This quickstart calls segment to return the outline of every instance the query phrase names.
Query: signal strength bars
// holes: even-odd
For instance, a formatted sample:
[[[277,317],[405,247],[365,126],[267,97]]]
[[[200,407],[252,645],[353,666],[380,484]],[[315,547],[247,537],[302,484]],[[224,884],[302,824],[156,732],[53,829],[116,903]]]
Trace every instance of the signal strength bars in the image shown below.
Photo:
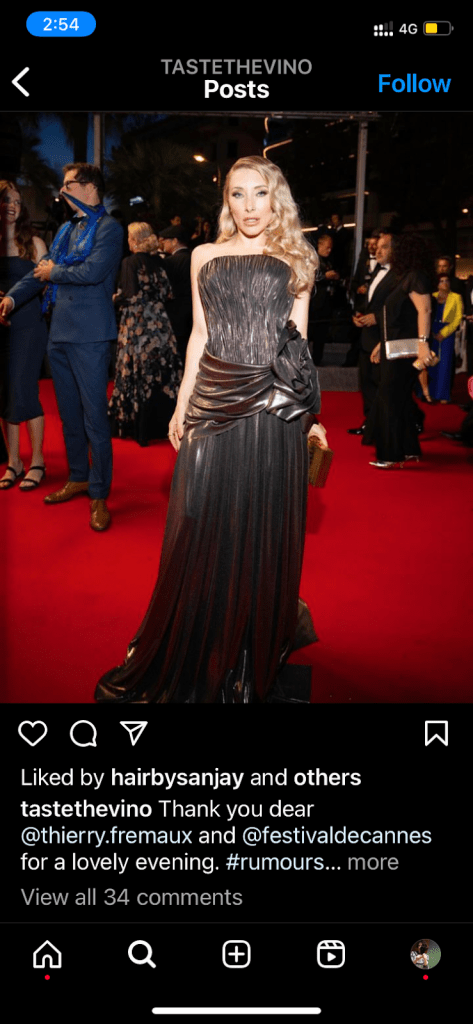
[[[382,37],[393,36],[393,22],[381,24],[374,25],[374,37]]]

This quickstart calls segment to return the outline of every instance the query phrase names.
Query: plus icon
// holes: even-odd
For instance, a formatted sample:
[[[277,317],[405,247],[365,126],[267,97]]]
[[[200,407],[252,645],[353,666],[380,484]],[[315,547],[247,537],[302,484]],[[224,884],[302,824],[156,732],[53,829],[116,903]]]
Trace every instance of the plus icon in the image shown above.
[[[222,950],[222,957],[224,965],[229,968],[245,968],[250,964],[251,958],[251,946],[246,940],[229,940],[224,943]]]

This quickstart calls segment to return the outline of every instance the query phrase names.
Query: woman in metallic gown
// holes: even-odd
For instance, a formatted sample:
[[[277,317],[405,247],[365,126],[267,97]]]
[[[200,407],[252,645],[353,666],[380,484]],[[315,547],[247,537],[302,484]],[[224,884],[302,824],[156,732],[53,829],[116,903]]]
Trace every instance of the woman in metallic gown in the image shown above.
[[[95,695],[99,702],[214,703],[257,703],[269,701],[279,673],[292,650],[316,639],[309,610],[298,598],[305,532],[308,462],[307,433],[325,441],[325,429],[314,420],[321,406],[318,379],[305,342],[309,303],[317,262],[313,248],[305,241],[289,187],[278,167],[257,156],[238,160],[227,176],[216,244],[200,244],[192,253],[193,327],[187,351],[186,366],[168,436],[178,455],[173,479],[158,579],[147,613],[130,647],[124,664],[102,676]]]

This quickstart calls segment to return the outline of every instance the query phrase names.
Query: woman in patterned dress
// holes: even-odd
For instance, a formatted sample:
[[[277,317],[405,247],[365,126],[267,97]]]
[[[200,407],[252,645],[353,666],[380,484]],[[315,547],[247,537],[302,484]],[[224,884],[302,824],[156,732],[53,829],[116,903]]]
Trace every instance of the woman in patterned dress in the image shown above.
[[[164,304],[171,294],[170,284],[159,256],[158,241],[149,224],[136,222],[129,225],[128,240],[132,255],[123,259],[117,300],[122,307],[117,346],[117,358],[114,388],[109,404],[109,414],[112,420],[112,435],[118,437],[132,437],[142,446],[146,446],[150,440],[166,436],[169,420],[173,413],[182,375],[182,362],[177,350],[176,341]]]

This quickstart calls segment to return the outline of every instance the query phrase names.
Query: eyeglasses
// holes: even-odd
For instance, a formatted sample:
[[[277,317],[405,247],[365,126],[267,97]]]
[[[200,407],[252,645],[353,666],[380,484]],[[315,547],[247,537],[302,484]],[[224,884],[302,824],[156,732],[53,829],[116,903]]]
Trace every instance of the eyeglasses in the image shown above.
[[[82,180],[78,179],[70,179],[70,180],[63,183],[63,188],[69,189],[71,187],[78,184],[82,185],[87,183]]]

